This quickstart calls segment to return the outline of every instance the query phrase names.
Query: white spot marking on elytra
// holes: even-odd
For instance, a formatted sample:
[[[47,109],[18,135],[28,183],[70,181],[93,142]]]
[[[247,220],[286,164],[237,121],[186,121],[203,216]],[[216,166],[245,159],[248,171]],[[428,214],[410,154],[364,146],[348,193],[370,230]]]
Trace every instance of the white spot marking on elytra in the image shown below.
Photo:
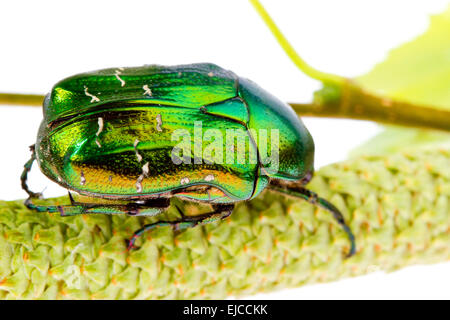
[[[185,177],[181,179],[180,182],[181,185],[188,184],[190,182],[189,178]]]
[[[97,132],[96,135],[97,136],[96,141],[95,141],[98,147],[101,148],[101,144],[99,140],[98,139],[98,138],[100,134],[103,130],[104,124],[103,119],[104,118],[100,117],[98,119],[98,125],[99,127]]]
[[[88,92],[88,89],[85,85],[84,87],[84,91],[86,96],[91,97],[91,101],[90,101],[91,103],[95,102],[99,102],[100,100],[99,98],[94,95],[93,95]]]
[[[148,176],[149,170],[149,162],[148,162],[144,164],[142,168],[143,175],[146,177]]]
[[[96,134],[96,136],[99,136],[100,134],[103,130],[104,124],[103,119],[104,118],[100,117],[98,119],[98,126],[99,126],[98,130]]]
[[[214,73],[213,72],[209,72],[208,75],[209,77],[213,77],[214,75]]]
[[[135,185],[136,185],[136,189],[138,193],[141,193],[143,189],[142,184],[143,179],[144,181],[144,177],[147,177],[149,172],[149,161],[142,166],[142,173],[138,178]]]
[[[116,76],[114,77],[118,78],[116,79],[120,81],[121,85],[121,87],[124,87],[125,85],[125,81],[120,77],[121,73],[121,71],[120,70],[116,70],[114,75]]]
[[[143,174],[139,176],[137,180],[135,185],[136,187],[136,191],[139,193],[141,193],[143,189],[142,186],[142,182],[144,178],[144,175]]]
[[[161,114],[159,114],[156,116],[157,126],[156,130],[160,132],[162,131],[161,124],[162,126],[162,121]]]
[[[80,183],[81,185],[85,185],[86,181],[86,179],[84,175],[84,173],[85,172],[81,171],[80,176]]]
[[[150,88],[149,88],[147,84],[143,86],[144,93],[142,94],[145,95],[152,96],[152,92]]]
[[[138,162],[141,162],[143,158],[142,157],[139,153],[137,149],[137,146],[140,142],[137,138],[134,142],[134,148]]]
[[[211,174],[207,175],[204,179],[205,181],[209,182],[214,180],[215,178],[213,174]]]
[[[109,182],[112,182],[112,177],[111,174],[108,178]]]

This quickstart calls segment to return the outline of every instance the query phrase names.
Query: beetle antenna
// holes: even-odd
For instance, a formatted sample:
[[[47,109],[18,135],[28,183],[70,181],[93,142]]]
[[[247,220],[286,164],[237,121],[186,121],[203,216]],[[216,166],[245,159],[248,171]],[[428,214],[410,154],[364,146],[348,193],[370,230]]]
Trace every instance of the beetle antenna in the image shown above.
[[[321,198],[315,193],[301,186],[283,186],[276,184],[270,184],[268,188],[275,191],[285,195],[303,199],[314,205],[326,210],[332,214],[334,218],[342,227],[346,233],[349,239],[350,243],[350,248],[349,252],[346,256],[347,259],[352,256],[356,253],[356,249],[355,238],[350,228],[346,223],[344,218],[342,214],[333,204],[322,198]]]

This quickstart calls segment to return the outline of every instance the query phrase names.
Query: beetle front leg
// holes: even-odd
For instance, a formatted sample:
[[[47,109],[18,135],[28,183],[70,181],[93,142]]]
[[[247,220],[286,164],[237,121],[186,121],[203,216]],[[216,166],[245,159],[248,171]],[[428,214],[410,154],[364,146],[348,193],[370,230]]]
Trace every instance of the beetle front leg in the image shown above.
[[[331,203],[324,199],[319,197],[316,193],[305,188],[294,184],[290,185],[284,185],[278,184],[275,180],[269,185],[269,189],[270,189],[288,196],[299,198],[303,199],[314,205],[326,210],[332,214],[334,218],[344,230],[348,237],[350,242],[350,248],[349,252],[346,257],[349,258],[355,254],[356,250],[355,238],[350,228],[346,223],[344,218],[341,212]]]
[[[232,213],[234,208],[234,204],[228,205],[214,205],[215,211],[208,213],[195,216],[187,216],[182,213],[182,219],[177,220],[173,221],[161,221],[150,224],[145,225],[140,229],[136,231],[128,243],[128,250],[131,250],[133,248],[136,241],[144,232],[154,229],[158,227],[164,227],[169,226],[176,230],[180,230],[189,228],[210,223],[227,218]]]
[[[30,190],[27,183],[28,175],[29,172],[31,171],[32,165],[36,158],[35,147],[35,145],[31,145],[33,146],[30,146],[30,150],[32,153],[31,158],[25,163],[23,172],[22,173],[20,178],[21,182],[22,189],[29,195],[29,198],[39,198],[43,195],[40,193],[36,193]]]
[[[31,170],[34,161],[36,160],[35,145],[31,145],[30,149],[32,153],[31,158],[25,163],[23,171],[20,178],[22,189],[30,196],[25,200],[24,204],[28,209],[33,210],[40,212],[47,212],[52,213],[61,212],[62,208],[66,207],[68,206],[64,206],[48,205],[50,206],[42,205],[37,205],[32,202],[32,199],[41,198],[43,194],[39,193],[36,193],[30,190],[27,183],[28,174]],[[77,205],[77,210],[81,210]],[[67,207],[73,207],[72,205]]]

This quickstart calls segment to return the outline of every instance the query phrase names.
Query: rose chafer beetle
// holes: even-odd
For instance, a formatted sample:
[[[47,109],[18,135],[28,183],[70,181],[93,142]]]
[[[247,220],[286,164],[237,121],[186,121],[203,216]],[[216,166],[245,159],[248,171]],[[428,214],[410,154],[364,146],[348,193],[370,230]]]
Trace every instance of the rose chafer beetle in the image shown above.
[[[234,203],[255,198],[266,188],[306,200],[329,211],[346,232],[351,244],[348,257],[355,253],[354,236],[337,208],[304,187],[310,180],[313,173],[314,143],[307,129],[291,108],[252,82],[213,64],[202,63],[176,66],[149,65],[141,67],[106,69],[76,75],[58,82],[46,97],[43,108],[44,117],[39,130],[36,144],[32,146],[32,157],[26,164],[21,178],[22,186],[29,196],[25,203],[28,208],[43,212],[58,212],[64,216],[83,214],[123,214],[146,216],[159,214],[167,208],[171,197],[180,197],[186,200],[211,203],[213,209],[211,213],[194,216],[184,216],[178,221],[163,221],[147,225],[136,232],[129,242],[129,248],[133,247],[136,238],[144,232],[159,226],[170,226],[176,229],[186,228],[226,218],[233,212]],[[177,130],[194,135],[211,130],[225,135],[229,129],[245,131],[249,142],[243,150],[235,149],[234,153],[244,152],[245,157],[256,154],[256,161],[241,163],[221,163],[197,160],[196,150],[204,153],[207,147],[192,143],[193,154],[183,154],[183,161],[174,161],[174,150],[178,142],[172,138]],[[69,191],[70,205],[37,205],[32,200],[42,195],[30,191],[27,185],[27,176],[35,159],[46,176]],[[279,137],[277,171],[262,158],[260,141],[251,133],[260,130],[277,130]]]

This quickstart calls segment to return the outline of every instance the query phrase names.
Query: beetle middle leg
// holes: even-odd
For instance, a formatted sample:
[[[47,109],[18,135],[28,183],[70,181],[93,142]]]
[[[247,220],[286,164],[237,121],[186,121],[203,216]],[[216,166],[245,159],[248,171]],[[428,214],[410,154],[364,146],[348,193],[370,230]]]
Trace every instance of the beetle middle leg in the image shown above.
[[[342,214],[333,204],[322,198],[321,198],[315,193],[303,187],[302,182],[282,182],[278,180],[272,180],[268,188],[275,191],[283,194],[289,196],[303,199],[314,205],[326,210],[332,214],[334,218],[338,223],[345,231],[350,242],[350,248],[349,252],[346,257],[350,257],[355,254],[356,250],[355,238],[350,228],[346,223],[344,218]]]
[[[222,204],[220,205],[213,205],[214,211],[207,213],[194,216],[187,216],[183,214],[181,219],[172,221],[161,221],[145,225],[140,229],[136,231],[128,243],[128,250],[134,248],[135,241],[145,232],[153,229],[159,227],[164,227],[169,226],[176,230],[180,230],[189,228],[210,223],[227,218],[229,216],[230,216],[234,208],[234,204]]]

